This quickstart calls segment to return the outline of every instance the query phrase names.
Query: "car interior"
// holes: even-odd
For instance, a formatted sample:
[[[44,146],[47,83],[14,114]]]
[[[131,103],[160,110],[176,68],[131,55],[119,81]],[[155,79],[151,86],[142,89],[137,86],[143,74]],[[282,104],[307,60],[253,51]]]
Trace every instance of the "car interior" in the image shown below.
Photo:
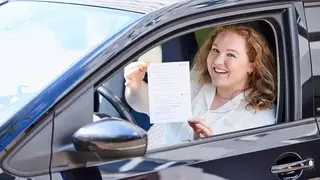
[[[151,49],[134,61],[155,62],[163,62],[188,61],[192,65],[193,59],[198,49],[204,42],[207,36],[212,32],[213,28],[207,28],[205,29],[201,29],[169,40]],[[149,133],[153,124],[151,124],[148,115],[136,111],[128,105],[125,98],[124,74],[123,69],[102,85],[103,88],[110,92],[112,92],[123,105],[130,112],[129,119],[134,119],[136,124],[145,130]],[[108,116],[117,117],[123,117],[110,102],[109,98],[102,97],[100,93],[95,92],[94,97],[94,113],[100,118]],[[279,69],[276,38],[275,33],[269,23],[263,20],[248,22],[251,26],[255,28],[264,35],[277,62],[278,67]],[[276,110],[277,123],[281,123],[280,121],[282,113],[282,102],[279,89],[276,102],[277,112]],[[192,67],[190,67],[191,73],[191,79],[193,77]],[[143,81],[148,82],[147,75],[146,75]]]

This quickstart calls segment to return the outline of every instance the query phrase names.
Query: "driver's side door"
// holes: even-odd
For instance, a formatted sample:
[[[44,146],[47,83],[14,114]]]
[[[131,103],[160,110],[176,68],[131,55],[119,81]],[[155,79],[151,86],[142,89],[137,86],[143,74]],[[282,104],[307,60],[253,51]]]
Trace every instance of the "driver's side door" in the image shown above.
[[[176,145],[172,147],[163,147],[149,151],[144,157],[123,160],[110,163],[105,163],[97,167],[104,178],[107,179],[113,177],[128,179],[279,179],[298,179],[320,178],[320,171],[315,165],[320,159],[317,150],[320,144],[320,138],[317,125],[312,113],[314,108],[308,99],[303,96],[301,102],[296,100],[294,88],[287,88],[281,95],[288,94],[287,98],[291,99],[292,106],[304,108],[295,110],[303,112],[301,116],[294,116],[299,113],[284,107],[283,114],[278,117],[283,119],[282,124],[239,132],[221,135],[191,142],[187,142]],[[295,21],[290,20],[291,16],[300,16],[304,21],[300,23],[305,23],[302,4],[300,2],[293,4],[288,3],[280,17],[285,19],[286,23],[294,27],[298,26]],[[277,31],[279,37],[285,37],[291,41],[300,45],[299,50],[308,48],[308,42],[303,37],[297,29],[291,30],[285,24],[282,30]],[[300,70],[300,73],[296,73],[294,77],[289,77],[295,81],[301,78],[306,80],[299,86],[294,87],[303,93],[312,93],[313,86],[308,85],[311,81],[306,74],[311,74],[311,69],[305,68]],[[304,59],[291,59],[279,58],[284,61],[296,61],[297,64],[302,63],[310,65],[310,58],[307,51],[294,52],[297,53],[301,53]],[[279,51],[285,50],[289,58],[295,56],[291,46],[287,47],[279,47]],[[295,71],[292,69],[285,69],[283,66],[279,71]],[[293,36],[287,36],[285,32],[293,32]],[[271,4],[269,8],[280,9]],[[263,11],[260,14],[268,13]],[[145,117],[147,121],[149,117]],[[300,121],[292,121],[296,119]]]
[[[313,112],[314,108],[311,102],[302,95],[306,93],[313,95],[313,84],[311,90],[303,86],[309,81],[311,72],[311,68],[300,69],[294,68],[303,64],[310,67],[310,57],[304,55],[310,53],[301,51],[301,49],[308,49],[308,40],[301,38],[297,29],[297,23],[294,19],[298,16],[304,17],[301,2],[293,3],[281,3],[281,5],[274,3],[267,4],[267,10],[256,9],[253,5],[246,6],[245,10],[234,8],[229,11],[234,13],[231,19],[228,13],[212,13],[212,19],[203,22],[203,14],[195,15],[191,22],[184,19],[180,21],[166,22],[169,26],[160,28],[156,26],[148,25],[150,36],[146,36],[143,40],[135,42],[134,47],[118,56],[117,61],[123,65],[116,66],[123,69],[124,65],[136,59],[137,54],[151,49],[160,44],[160,40],[168,40],[177,35],[174,31],[179,28],[184,30],[178,33],[186,34],[191,31],[192,25],[199,25],[194,29],[201,28],[200,24],[210,25],[215,18],[221,23],[260,20],[273,20],[281,24],[276,29],[279,46],[277,50],[280,64],[291,64],[287,66],[280,66],[279,71],[286,75],[281,80],[279,96],[280,108],[278,115],[279,124],[271,126],[226,134],[189,142],[184,142],[174,146],[162,147],[148,151],[145,156],[109,162],[104,161],[97,165],[90,165],[86,168],[68,170],[61,172],[65,179],[83,179],[87,178],[96,179],[112,179],[116,178],[131,179],[184,179],[276,179],[297,178],[306,179],[319,177],[320,171],[315,165],[320,159],[318,151],[320,140],[318,129]],[[83,112],[93,106],[93,88],[84,93],[73,110],[78,120],[84,117],[89,120],[92,114]],[[66,135],[55,142],[55,150],[61,150],[60,145],[65,143],[64,150],[69,150],[64,137],[72,137],[70,131],[64,128],[73,126],[74,129],[79,129],[71,122],[62,121],[70,114],[65,113],[63,118],[56,118],[55,131],[57,137],[63,128]],[[65,162],[63,157],[69,157],[71,163],[74,159],[64,152],[53,154],[57,159]],[[123,86],[123,80],[118,83],[116,90],[122,100]],[[104,111],[109,114],[108,109],[104,109],[101,105],[97,111]],[[52,166],[56,165],[56,168],[64,168],[53,161]],[[245,18],[234,17],[240,14],[246,14]],[[147,122],[146,119],[135,117],[142,122]],[[117,77],[122,78],[121,69],[116,69],[121,74]],[[295,48],[292,44],[297,45],[299,52]],[[311,113],[304,111],[311,108]],[[150,22],[158,22],[151,18]],[[173,37],[167,37],[171,32]],[[110,83],[110,88],[115,87]],[[299,57],[307,57],[300,60]],[[126,37],[121,40],[126,40]]]

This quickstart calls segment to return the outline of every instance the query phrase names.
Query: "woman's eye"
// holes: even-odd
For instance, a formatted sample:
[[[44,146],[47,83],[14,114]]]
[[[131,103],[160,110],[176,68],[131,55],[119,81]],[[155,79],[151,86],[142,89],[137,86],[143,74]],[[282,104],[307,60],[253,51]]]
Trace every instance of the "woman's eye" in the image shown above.
[[[228,53],[227,56],[230,57],[235,58],[236,56],[232,54]]]
[[[218,49],[214,48],[213,47],[212,51],[218,53],[219,53]]]

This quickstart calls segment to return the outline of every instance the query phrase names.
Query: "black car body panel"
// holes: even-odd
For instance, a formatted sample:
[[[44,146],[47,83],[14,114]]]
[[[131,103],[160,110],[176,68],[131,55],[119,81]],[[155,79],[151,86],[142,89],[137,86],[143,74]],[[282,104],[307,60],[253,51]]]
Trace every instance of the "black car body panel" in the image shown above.
[[[222,22],[229,22],[235,19],[244,20],[249,17],[253,19],[259,16],[259,10],[279,20],[282,24],[277,27],[279,45],[283,47],[278,54],[284,59],[279,65],[286,68],[279,88],[281,98],[278,105],[281,112],[278,117],[280,124],[273,126],[216,136],[174,146],[161,148],[149,151],[142,157],[92,164],[87,167],[72,167],[73,160],[67,150],[62,152],[61,147],[67,147],[69,141],[59,137],[59,128],[52,130],[51,158],[60,153],[60,159],[51,161],[50,168],[54,169],[53,173],[61,173],[64,179],[85,179],[89,177],[95,179],[171,179],[176,176],[182,179],[195,179],[273,179],[289,177],[303,179],[320,178],[320,170],[318,166],[310,164],[311,168],[285,173],[272,174],[271,169],[276,165],[312,159],[316,163],[320,162],[320,156],[317,149],[320,145],[319,127],[315,117],[317,92],[317,78],[314,74],[312,51],[318,49],[310,47],[310,41],[317,41],[315,33],[309,31],[308,15],[305,15],[304,1],[240,0],[236,1],[222,0],[191,0],[164,7],[161,5],[157,6],[161,10],[140,10],[136,7],[124,8],[114,6],[115,8],[129,11],[149,13],[97,53],[90,56],[86,67],[86,72],[81,75],[81,81],[73,82],[60,98],[50,104],[50,110],[35,119],[32,126],[24,129],[25,134],[14,140],[6,147],[10,152],[15,150],[26,137],[31,137],[30,133],[53,114],[60,108],[60,112],[67,99],[76,99],[84,95],[80,88],[102,85],[106,79],[109,79],[125,65],[155,45],[188,28],[192,30],[209,23],[211,17]],[[68,129],[70,134],[83,124],[78,124]],[[53,126],[62,128],[63,124],[52,121]],[[67,160],[66,165],[62,166],[58,161]],[[80,161],[87,158],[76,155]],[[87,3],[87,5],[98,6],[98,4]],[[2,160],[6,158],[7,154],[3,153]],[[284,155],[288,159],[281,159]],[[70,4],[79,2],[70,1]],[[113,6],[111,3],[105,7]]]
[[[307,122],[298,122],[293,126],[286,129],[283,127],[277,130],[269,131],[233,138],[215,137],[221,139],[214,142],[209,142],[204,139],[202,145],[200,141],[194,145],[185,147],[180,149],[172,149],[157,153],[149,153],[145,161],[165,161],[161,165],[172,162],[179,162],[189,164],[187,167],[175,167],[176,172],[164,169],[159,172],[152,172],[165,177],[172,173],[178,176],[184,177],[184,173],[191,176],[193,172],[198,173],[196,177],[207,179],[237,179],[241,177],[240,179],[277,179],[274,175],[270,173],[271,167],[276,164],[276,160],[281,154],[285,153],[294,152],[298,154],[304,159],[312,157],[316,162],[320,160],[318,155],[310,155],[310,151],[305,150],[319,146],[319,134],[317,131],[317,126],[312,119],[306,120],[311,124],[304,124]],[[316,168],[310,171],[305,171],[300,179],[307,179],[320,176],[320,172]],[[154,170],[152,166],[144,166],[147,171],[148,167],[150,171]],[[103,169],[104,165],[99,167]],[[140,175],[141,178],[146,175]],[[188,171],[192,172],[189,174]]]

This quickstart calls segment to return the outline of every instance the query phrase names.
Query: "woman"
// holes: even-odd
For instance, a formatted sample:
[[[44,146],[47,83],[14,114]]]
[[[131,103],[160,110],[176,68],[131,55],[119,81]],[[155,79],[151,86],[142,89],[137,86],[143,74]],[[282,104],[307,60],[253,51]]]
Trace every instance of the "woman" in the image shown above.
[[[197,76],[196,82],[191,81],[192,97],[192,113],[194,118],[185,123],[167,123],[165,129],[166,135],[164,143],[169,144],[194,138],[205,137],[213,135],[263,126],[270,125],[275,123],[275,111],[273,105],[276,98],[276,67],[274,59],[266,41],[262,35],[249,26],[237,24],[222,26],[215,29],[212,35],[208,38],[195,57],[193,69]],[[141,62],[130,63],[125,69],[126,89],[126,98],[129,104],[137,111],[148,114],[148,86],[143,80],[148,64]]]

